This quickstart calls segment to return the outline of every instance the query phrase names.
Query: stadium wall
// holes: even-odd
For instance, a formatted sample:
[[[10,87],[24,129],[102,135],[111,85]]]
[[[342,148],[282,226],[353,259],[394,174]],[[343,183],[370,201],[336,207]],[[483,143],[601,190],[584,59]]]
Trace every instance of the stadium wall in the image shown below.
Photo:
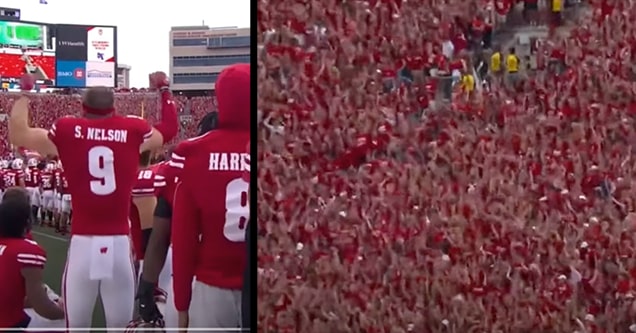
[[[173,90],[182,91],[214,90],[214,84],[219,73],[226,67],[232,64],[244,62],[249,63],[250,49],[249,39],[250,33],[250,28],[225,27],[219,28],[211,28],[207,26],[190,26],[186,27],[173,27],[170,32],[169,40],[170,44],[169,48],[170,76]]]

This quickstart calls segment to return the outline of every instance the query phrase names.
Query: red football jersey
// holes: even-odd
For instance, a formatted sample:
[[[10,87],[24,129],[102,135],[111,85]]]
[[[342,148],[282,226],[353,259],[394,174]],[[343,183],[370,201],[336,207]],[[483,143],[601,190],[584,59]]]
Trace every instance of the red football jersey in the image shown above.
[[[40,171],[39,169],[35,167],[30,167],[32,168],[27,168],[24,174],[25,184],[26,187],[38,187],[40,183]]]
[[[0,305],[0,327],[8,328],[14,326],[27,318],[24,312],[24,301],[26,296],[25,283],[21,272],[22,268],[31,267],[44,268],[46,261],[46,256],[45,252],[36,242],[26,239],[0,239],[0,276]]]
[[[55,181],[54,176],[51,172],[45,171],[40,174],[41,178],[41,186],[43,191],[53,190],[54,189]]]
[[[129,235],[129,224],[130,198],[137,175],[140,145],[152,135],[152,127],[143,119],[136,117],[116,116],[100,119],[92,119],[69,117],[58,119],[49,132],[49,137],[57,147],[59,157],[64,166],[68,183],[68,193],[72,195],[74,203],[71,234],[88,235]]]
[[[68,180],[66,175],[64,171],[60,170],[57,174],[58,180],[57,178],[58,184],[57,188],[59,193],[64,194],[68,194]]]
[[[53,171],[54,181],[54,188],[59,191],[61,189],[62,185],[62,171],[59,169],[57,169]]]
[[[132,192],[132,197],[155,196],[154,181],[155,175],[153,166],[139,170],[136,182]],[[133,204],[131,204],[130,211],[130,215],[131,237],[135,254],[137,260],[143,260],[144,256],[140,216],[137,207]]]
[[[162,162],[154,165],[155,173],[155,179],[154,186],[156,190],[155,194],[159,197],[162,197],[168,202],[171,207],[173,206],[174,192],[176,185],[178,179],[176,175],[177,173],[172,171],[170,166],[169,166],[168,162]]]
[[[24,171],[22,170],[14,170],[10,169],[12,170],[6,170],[3,176],[5,188],[15,187],[20,185],[20,180],[24,179]]]
[[[154,180],[155,178],[155,170],[154,166],[150,166],[139,170],[137,175],[137,179],[133,188],[132,193],[133,196],[151,196],[155,194]]]
[[[245,153],[245,144],[249,139],[249,131],[235,131],[215,130],[204,135],[181,143],[175,150],[169,165],[178,171],[179,181],[176,188],[173,209],[172,236],[173,252],[173,272],[176,310],[186,311],[190,305],[192,277],[206,284],[226,289],[242,289],[246,257],[245,230],[249,217],[249,209],[247,197],[249,184],[242,178],[245,171],[249,172],[249,154]]]

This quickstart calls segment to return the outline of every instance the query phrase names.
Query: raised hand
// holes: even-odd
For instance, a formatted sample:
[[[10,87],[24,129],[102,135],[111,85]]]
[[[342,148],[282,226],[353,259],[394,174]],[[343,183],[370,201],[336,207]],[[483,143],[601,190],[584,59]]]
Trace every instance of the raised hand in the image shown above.
[[[160,90],[160,89],[169,87],[169,80],[165,72],[158,71],[153,73],[149,74],[149,88],[152,90]]]

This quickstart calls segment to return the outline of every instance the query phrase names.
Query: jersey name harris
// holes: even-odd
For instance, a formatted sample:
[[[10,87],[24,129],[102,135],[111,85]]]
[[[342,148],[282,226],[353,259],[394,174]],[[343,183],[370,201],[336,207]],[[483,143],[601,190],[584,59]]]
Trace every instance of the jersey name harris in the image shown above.
[[[209,166],[208,170],[213,171],[250,171],[250,154],[244,153],[226,153],[212,152],[209,156]]]

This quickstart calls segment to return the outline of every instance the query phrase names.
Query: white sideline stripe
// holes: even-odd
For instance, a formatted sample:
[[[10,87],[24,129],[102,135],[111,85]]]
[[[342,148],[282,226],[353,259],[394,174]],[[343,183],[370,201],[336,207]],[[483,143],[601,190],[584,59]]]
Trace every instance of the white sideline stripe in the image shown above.
[[[68,239],[66,238],[50,235],[49,234],[36,231],[32,230],[31,232],[32,234],[47,238],[55,240],[64,242],[68,242]],[[3,329],[0,329],[0,333],[2,330]]]

